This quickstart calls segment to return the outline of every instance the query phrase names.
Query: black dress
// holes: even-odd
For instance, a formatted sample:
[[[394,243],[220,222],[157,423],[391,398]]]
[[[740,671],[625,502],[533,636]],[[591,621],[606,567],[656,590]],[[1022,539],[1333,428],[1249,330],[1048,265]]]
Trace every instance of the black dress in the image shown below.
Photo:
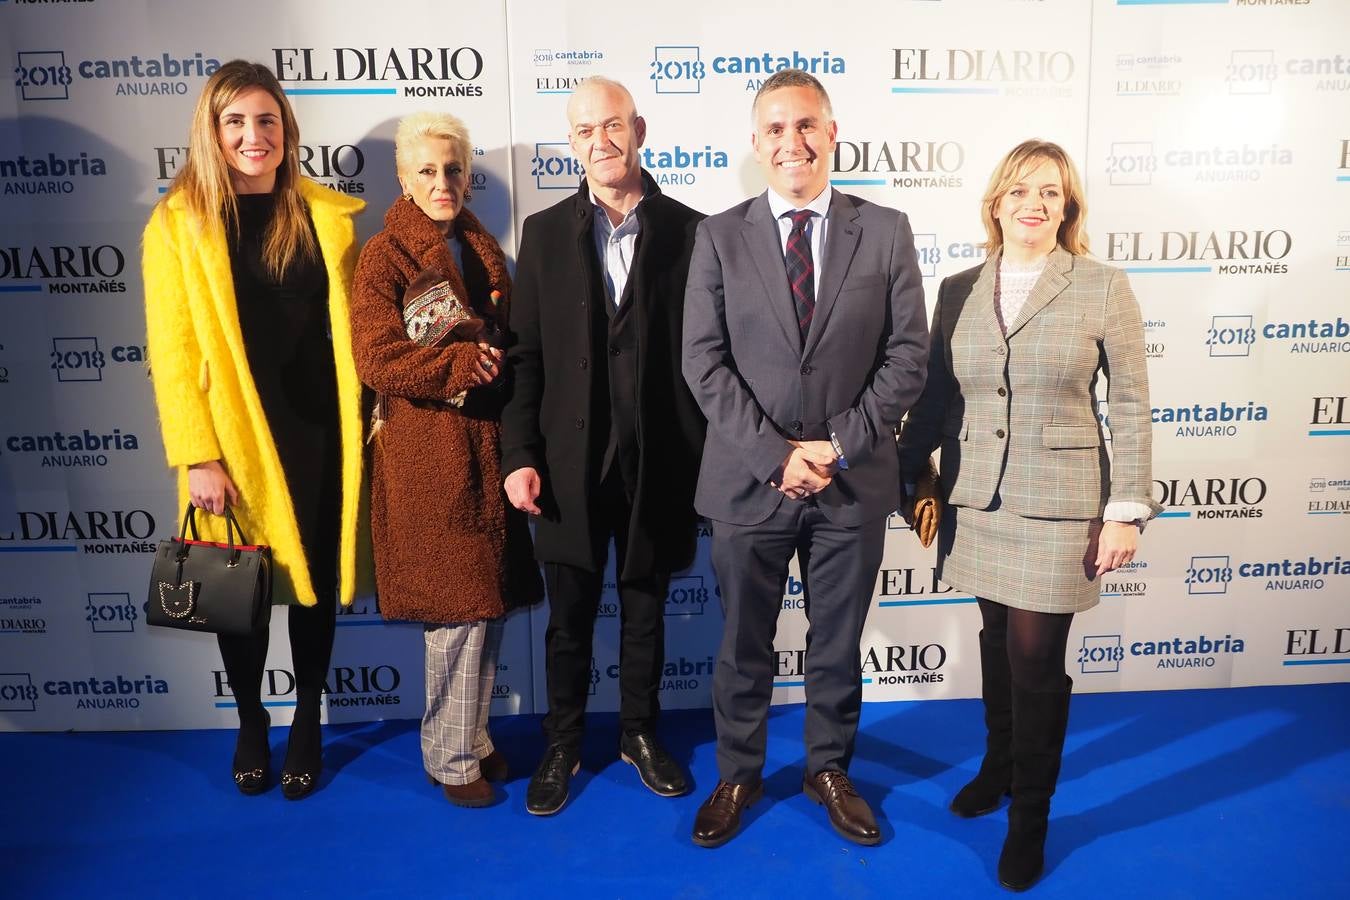
[[[317,598],[321,604],[332,604],[337,593],[341,506],[340,434],[335,365],[328,320],[328,279],[321,257],[296,261],[278,284],[269,274],[262,262],[262,243],[275,206],[273,194],[238,195],[239,233],[230,237],[230,256],[238,314],[250,369],[284,470]]]

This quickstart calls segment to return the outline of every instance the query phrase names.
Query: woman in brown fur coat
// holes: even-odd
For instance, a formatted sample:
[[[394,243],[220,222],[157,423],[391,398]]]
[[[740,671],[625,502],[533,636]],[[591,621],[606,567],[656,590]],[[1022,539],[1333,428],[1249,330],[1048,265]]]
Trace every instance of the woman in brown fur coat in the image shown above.
[[[488,782],[506,778],[505,760],[493,747],[486,727],[505,611],[537,600],[542,591],[525,518],[506,503],[500,470],[499,417],[505,393],[499,377],[510,284],[502,248],[466,208],[472,149],[464,123],[449,115],[419,112],[400,121],[394,143],[402,194],[385,216],[385,228],[365,245],[357,266],[352,304],[353,349],[360,380],[378,393],[373,431],[371,523],[381,610],[385,618],[425,622],[427,708],[422,723],[421,744],[428,777],[457,805],[477,807],[493,804],[496,795]]]

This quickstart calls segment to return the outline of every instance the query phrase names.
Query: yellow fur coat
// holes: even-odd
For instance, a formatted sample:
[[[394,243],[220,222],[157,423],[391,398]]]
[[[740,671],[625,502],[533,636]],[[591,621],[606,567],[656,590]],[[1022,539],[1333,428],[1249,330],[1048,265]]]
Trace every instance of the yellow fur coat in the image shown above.
[[[171,195],[157,206],[142,237],[148,353],[168,464],[178,470],[179,510],[187,506],[187,466],[220,458],[241,495],[236,514],[250,541],[271,545],[275,565],[274,601],[314,605],[316,600],[285,475],[249,367],[236,306],[227,240],[219,220],[199,226],[178,196]],[[357,251],[353,219],[365,203],[302,178],[300,188],[310,210],[329,282],[328,306],[339,396],[342,479],[340,569],[340,601],[350,605],[356,592],[358,544],[369,546],[357,536],[362,494],[362,455],[361,388],[352,357],[348,300]],[[225,541],[224,519],[198,515],[203,539]]]

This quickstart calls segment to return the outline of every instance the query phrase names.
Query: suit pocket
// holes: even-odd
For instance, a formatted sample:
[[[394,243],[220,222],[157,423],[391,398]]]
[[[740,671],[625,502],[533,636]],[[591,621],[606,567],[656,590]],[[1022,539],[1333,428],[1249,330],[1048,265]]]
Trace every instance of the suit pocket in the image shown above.
[[[877,274],[871,274],[864,276],[855,276],[846,279],[841,289],[841,293],[856,291],[868,291],[875,292],[885,290],[886,282],[884,276]]]
[[[1042,446],[1048,449],[1079,449],[1098,448],[1102,442],[1096,425],[1064,425],[1048,424],[1043,426],[1042,435]]]

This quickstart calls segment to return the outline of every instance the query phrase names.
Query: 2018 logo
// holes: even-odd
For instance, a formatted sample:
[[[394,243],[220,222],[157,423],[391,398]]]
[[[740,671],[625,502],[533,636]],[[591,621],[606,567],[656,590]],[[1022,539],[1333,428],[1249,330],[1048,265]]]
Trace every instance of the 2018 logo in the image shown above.
[[[0,712],[36,712],[36,704],[39,694],[37,687],[33,683],[31,673],[0,673]]]
[[[97,592],[87,594],[87,601],[85,609],[85,618],[94,633],[128,633],[134,631],[136,622],[140,620],[140,610],[128,593]]]

